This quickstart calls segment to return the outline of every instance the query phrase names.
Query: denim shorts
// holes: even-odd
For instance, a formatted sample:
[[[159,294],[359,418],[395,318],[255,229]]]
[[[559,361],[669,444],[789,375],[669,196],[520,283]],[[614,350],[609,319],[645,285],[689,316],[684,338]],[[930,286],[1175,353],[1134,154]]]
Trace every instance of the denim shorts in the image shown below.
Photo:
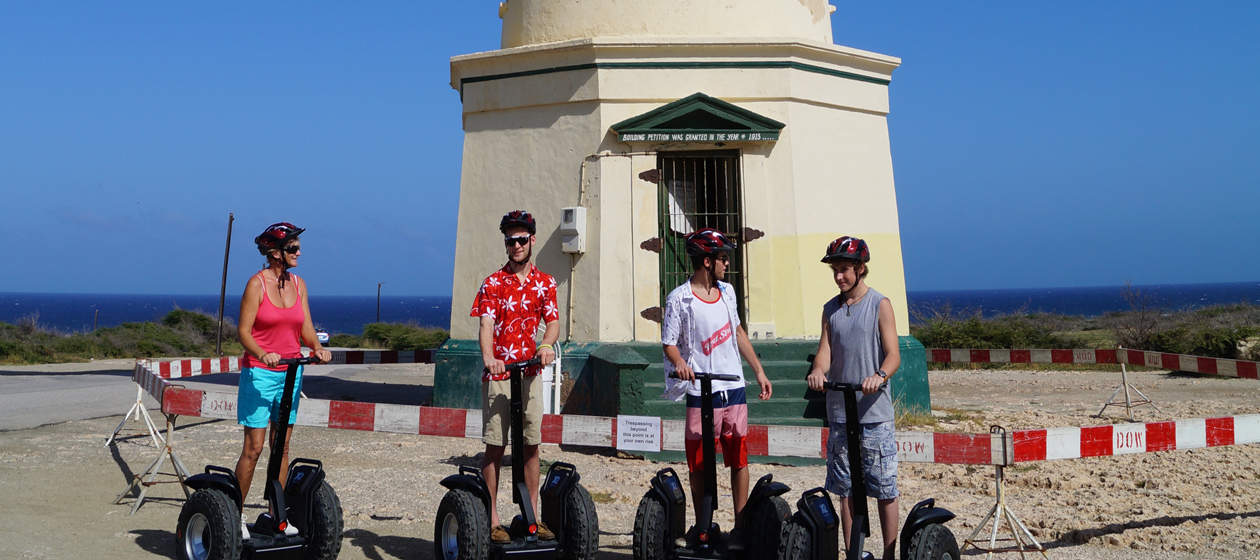
[[[880,500],[890,500],[899,496],[897,485],[897,449],[894,434],[894,423],[889,421],[880,423],[862,424],[862,465],[867,495]],[[848,455],[847,439],[844,424],[833,423],[830,427],[828,442],[828,457],[825,490],[839,497],[850,497],[852,486]]]
[[[257,367],[242,369],[239,380],[237,409],[238,423],[251,428],[266,428],[269,422],[279,422],[279,410],[287,371],[274,371]],[[296,424],[299,399],[301,391],[303,367],[298,365],[289,424]]]

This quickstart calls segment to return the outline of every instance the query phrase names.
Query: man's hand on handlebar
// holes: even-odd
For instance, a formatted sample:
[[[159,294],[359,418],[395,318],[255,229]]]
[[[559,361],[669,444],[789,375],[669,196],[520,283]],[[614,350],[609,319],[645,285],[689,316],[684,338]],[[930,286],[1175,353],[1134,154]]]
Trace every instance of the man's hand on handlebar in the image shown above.
[[[826,381],[826,374],[820,370],[811,372],[807,377],[807,382],[809,389],[816,391],[822,391],[824,388],[824,384]]]
[[[549,347],[543,347],[537,351],[537,356],[540,360],[541,365],[546,366],[551,364],[555,358],[555,353],[553,349]]]
[[[483,360],[485,364],[485,372],[494,375],[500,375],[506,372],[505,363],[501,360],[489,358],[483,356]]]
[[[878,375],[873,375],[864,379],[862,383],[862,390],[864,395],[870,395],[879,391],[882,385],[886,382],[885,378]]]
[[[694,371],[686,364],[675,364],[675,374],[677,378],[683,381],[690,382],[696,379]]]

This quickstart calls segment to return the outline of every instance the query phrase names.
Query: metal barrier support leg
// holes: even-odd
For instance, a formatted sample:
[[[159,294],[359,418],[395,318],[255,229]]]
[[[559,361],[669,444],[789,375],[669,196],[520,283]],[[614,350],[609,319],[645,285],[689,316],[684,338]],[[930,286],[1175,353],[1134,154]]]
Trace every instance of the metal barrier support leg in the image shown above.
[[[1126,364],[1121,362],[1122,374],[1122,382],[1108,399],[1095,417],[1101,417],[1105,411],[1109,406],[1123,406],[1130,421],[1135,421],[1133,410],[1138,406],[1149,405],[1156,409],[1156,411],[1162,414],[1162,410],[1137,388],[1131,385],[1127,378],[1127,369]],[[1116,396],[1122,389],[1125,394],[1124,402],[1122,403],[1116,400]],[[1136,400],[1132,398],[1130,391],[1136,392],[1141,398]]]
[[[970,546],[989,553],[985,558],[991,558],[994,552],[1019,552],[1022,559],[1026,558],[1025,552],[1039,552],[1048,560],[1046,550],[1015,515],[1006,504],[1004,498],[1004,465],[995,465],[996,473],[996,503],[964,542],[962,548],[963,552]],[[982,547],[976,538],[987,526],[991,518],[992,524],[987,548]],[[1004,521],[1009,527],[1013,538],[998,538],[998,531]],[[998,548],[996,543],[1012,541],[1016,544],[1012,547]]]
[[[154,459],[144,471],[134,475],[131,483],[128,488],[118,495],[113,503],[118,504],[134,489],[138,486],[141,490],[134,503],[129,514],[134,514],[143,502],[149,488],[156,484],[161,484],[156,479],[159,474],[176,477],[187,499],[190,495],[187,486],[183,483],[190,475],[172,446],[173,431],[177,415],[171,414],[166,414],[167,423],[166,436],[158,456]],[[168,457],[176,473],[159,473],[161,465]]]
[[[112,444],[127,422],[134,415],[137,421],[143,419],[146,425],[147,431],[157,448],[163,445],[158,427],[157,428],[143,403],[144,392],[142,387],[137,385],[137,399],[120,423],[108,438],[104,446],[107,447]]]

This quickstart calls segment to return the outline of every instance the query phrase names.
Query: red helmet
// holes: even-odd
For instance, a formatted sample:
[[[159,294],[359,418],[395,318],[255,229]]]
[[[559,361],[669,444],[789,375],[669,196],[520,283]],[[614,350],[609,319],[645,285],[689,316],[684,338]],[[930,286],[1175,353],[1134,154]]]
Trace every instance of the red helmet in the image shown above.
[[[859,238],[847,236],[843,236],[835,240],[829,244],[826,254],[820,261],[824,263],[830,263],[840,259],[845,259],[856,260],[866,264],[870,259],[870,254],[869,249],[865,241]]]
[[[704,228],[689,234],[686,238],[686,251],[689,256],[707,256],[732,251],[736,248],[735,244],[719,231],[711,228]]]
[[[281,222],[270,225],[266,228],[264,232],[255,238],[255,242],[261,254],[265,255],[271,251],[281,249],[291,241],[301,235],[305,230],[287,222]]]
[[[504,232],[510,227],[524,227],[533,236],[536,232],[536,224],[534,219],[530,213],[519,210],[514,210],[504,215],[500,223],[500,231]]]

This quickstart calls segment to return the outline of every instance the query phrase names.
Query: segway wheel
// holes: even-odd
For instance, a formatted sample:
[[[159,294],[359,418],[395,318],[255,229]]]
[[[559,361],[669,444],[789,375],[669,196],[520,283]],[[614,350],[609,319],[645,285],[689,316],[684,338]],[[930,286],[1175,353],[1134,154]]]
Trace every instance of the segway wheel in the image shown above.
[[[213,489],[202,489],[195,492],[187,501],[181,511],[177,524],[178,556],[179,560],[239,560],[241,552],[242,540],[239,511],[234,503],[224,492]]]
[[[567,509],[567,518],[564,530],[564,558],[568,560],[594,560],[598,554],[599,538],[598,516],[592,499],[588,491],[579,483],[569,495],[565,505]]]
[[[906,560],[958,560],[960,556],[959,547],[953,534],[946,526],[939,524],[930,524],[917,531],[912,537],[908,548]]]
[[[312,518],[306,534],[308,545],[303,556],[303,560],[335,560],[338,556],[341,548],[343,535],[343,513],[339,499],[332,487],[324,481],[314,493],[312,507]]]
[[[489,554],[490,532],[488,513],[480,498],[465,490],[454,489],[449,491],[441,501],[436,517],[434,531],[434,557],[441,560],[485,560]]]
[[[793,519],[785,524],[782,529],[776,555],[777,560],[810,560],[813,556],[812,546],[813,542],[813,537],[809,530],[802,524]]]
[[[641,500],[636,513],[632,545],[632,553],[634,560],[663,560],[667,558],[667,552],[673,549],[673,543],[667,543],[668,533],[665,517],[665,506],[649,491]]]
[[[776,554],[780,544],[782,530],[787,520],[791,518],[792,512],[788,504],[779,496],[772,496],[767,499],[761,501],[753,511],[748,512],[751,516],[745,515],[744,532],[747,558],[769,558]]]

